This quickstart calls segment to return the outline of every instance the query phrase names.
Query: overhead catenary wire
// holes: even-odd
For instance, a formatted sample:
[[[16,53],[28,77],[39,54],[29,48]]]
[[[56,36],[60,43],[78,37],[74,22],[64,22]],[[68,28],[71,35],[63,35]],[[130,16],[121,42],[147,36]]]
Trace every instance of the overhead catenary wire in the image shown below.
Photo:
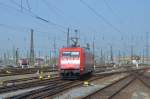
[[[22,10],[22,5],[23,7],[22,2],[22,0],[20,1],[21,3],[21,12]]]
[[[24,7],[22,7],[25,11],[29,12],[32,16],[32,17],[36,17],[35,18],[43,21],[51,24],[56,25],[62,28],[67,28],[63,26],[62,26],[51,21],[41,17],[40,16],[36,14],[32,11],[29,10]],[[11,2],[19,7],[22,6],[20,5],[16,2],[14,0],[10,0]]]
[[[50,10],[55,14],[58,15],[61,15],[62,16],[62,11],[60,11],[61,10],[51,4],[46,0],[41,0],[41,2],[45,4],[49,9]],[[57,11],[56,13],[56,11],[53,10],[57,10]],[[57,14],[58,11],[60,12],[58,13]],[[60,13],[61,13],[61,14],[60,14]]]
[[[26,31],[32,29],[30,28],[18,26],[16,27],[17,26],[13,26],[6,24],[0,23],[0,27],[6,28],[14,31]]]
[[[51,25],[57,26],[57,29],[59,29],[60,30],[59,28],[67,30],[67,27],[64,26],[59,24],[55,23],[49,20],[48,20],[34,13],[34,12],[22,6],[22,9],[30,14],[28,14],[29,16],[33,17],[39,20],[40,20],[47,23]],[[11,2],[17,6],[20,7],[21,5],[17,3],[16,1],[12,0],[9,1]],[[66,32],[61,30],[62,32]],[[60,27],[58,28],[58,27]],[[22,12],[23,13],[23,12]]]
[[[31,8],[29,2],[29,0],[26,0],[26,3],[29,10],[30,12]]]
[[[108,4],[107,0],[103,0],[107,8],[115,15],[114,11],[110,5]]]
[[[42,3],[47,7],[48,9],[51,10],[51,12],[53,12],[56,16],[59,16],[61,18],[65,16],[62,14],[62,11],[59,10],[58,8],[56,8],[55,6],[52,6],[53,5],[48,2],[48,1],[45,0],[41,0]],[[59,11],[59,13],[57,13]],[[64,21],[66,23],[66,21]],[[57,11],[56,11],[57,10]],[[50,14],[50,13],[49,13]],[[60,16],[61,16],[61,17]]]
[[[2,27],[15,31],[19,32],[17,31],[25,31],[25,32],[30,30],[32,27],[28,27],[20,26],[14,26],[2,23],[0,23],[0,27]],[[48,34],[51,32],[46,31],[42,31],[36,28],[33,28],[36,32]],[[43,35],[44,34],[42,34],[42,35]]]
[[[106,6],[114,16],[118,19],[120,19],[119,17],[119,13],[115,13],[117,12],[115,11],[114,10],[107,0],[103,0]],[[119,21],[122,22],[121,20]]]
[[[3,27],[17,32],[21,32],[24,31],[25,32],[30,31],[31,28],[30,27],[18,26],[14,26],[6,24],[4,24],[0,23],[0,27]],[[43,34],[39,37],[44,37],[44,38],[49,36],[49,34],[51,32],[46,31],[42,31],[34,28],[34,31],[37,33],[41,33]],[[58,40],[62,42],[64,42],[64,40],[59,38],[62,38],[58,36],[59,39]],[[51,35],[52,39],[53,37]],[[50,38],[50,37],[49,37],[49,38]]]
[[[42,3],[45,4],[49,8],[49,10],[51,10],[51,12],[53,12],[56,16],[59,16],[60,18],[65,19],[63,20],[67,24],[72,26],[75,27],[75,25],[73,25],[72,23],[68,22],[68,18],[70,18],[70,17],[65,15],[65,13],[60,9],[57,6],[54,5],[47,0],[41,0]],[[71,29],[71,30],[75,30],[76,28],[69,27],[69,29]],[[71,19],[74,19],[75,20],[76,19],[71,17]],[[60,16],[61,16],[61,17]],[[67,19],[67,20],[66,20]],[[77,25],[76,25],[77,26]]]
[[[80,0],[80,2],[84,5],[95,14],[98,18],[102,19],[105,23],[111,27],[116,31],[120,33],[122,32],[115,26],[106,19],[103,15],[99,13],[92,7],[86,2],[84,0]]]
[[[23,33],[24,30],[24,33],[26,33],[29,32],[31,28],[28,27],[22,27],[22,26],[11,26],[12,25],[2,24],[2,23],[0,23],[0,27],[4,27],[4,28],[10,29],[10,30],[16,31],[17,33]],[[45,38],[49,37],[48,38],[51,38],[52,40],[53,36],[49,35],[50,32],[47,31],[41,31],[42,30],[34,29],[34,30],[37,33],[37,35],[40,35],[39,37],[41,38],[38,38],[39,39],[45,40]],[[57,40],[64,43],[65,42],[64,39],[61,39],[61,36],[58,35],[57,37],[58,39]],[[9,34],[12,34],[8,36],[13,36],[13,39],[15,36],[14,36],[15,34],[13,34],[13,32],[10,33],[9,31]],[[10,38],[7,39],[10,40]],[[41,35],[40,34],[41,34]]]
[[[0,6],[2,6],[6,8],[13,9],[16,11],[21,13],[22,11],[21,10],[11,6],[6,4],[2,2],[0,2]]]

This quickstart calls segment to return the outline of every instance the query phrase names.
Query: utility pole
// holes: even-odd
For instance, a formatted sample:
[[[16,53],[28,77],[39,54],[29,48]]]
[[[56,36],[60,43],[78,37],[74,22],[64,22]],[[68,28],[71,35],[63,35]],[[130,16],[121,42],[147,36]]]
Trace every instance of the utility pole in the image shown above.
[[[94,65],[93,63],[94,67],[94,71],[95,69],[95,43],[93,38],[93,45],[92,43],[93,47],[93,59]]]
[[[19,53],[19,48],[17,48],[15,53],[16,61],[17,62],[15,62],[18,67],[18,65]]]
[[[144,50],[143,48],[142,58],[143,56],[142,61],[144,65],[145,63],[145,57],[144,53],[145,55]]]
[[[34,32],[32,28],[31,30],[31,35],[30,48],[30,65],[33,66],[34,64],[34,43],[33,32]]]
[[[100,60],[100,64],[103,64],[103,52],[101,47],[101,51]]]
[[[41,53],[40,50],[38,54],[40,55],[38,55],[40,59],[41,55]]]
[[[9,61],[10,55],[9,51],[7,51],[7,52],[7,63],[10,64],[10,59]]]
[[[149,46],[148,41],[149,38],[148,37],[148,32],[146,32],[146,63],[147,65],[149,60],[148,59],[149,54],[148,56],[149,52],[148,54],[149,47],[148,49]]]
[[[113,53],[112,44],[110,47],[110,60],[112,64],[113,62]]]
[[[52,60],[51,53],[51,49],[49,55],[50,59],[49,57],[50,60],[49,63],[50,67],[52,62],[51,58]]]
[[[131,63],[133,59],[133,45],[131,45]]]
[[[56,67],[56,39],[54,38],[53,51],[54,55],[53,53],[53,61],[52,63],[53,71]]]
[[[123,51],[122,55],[123,53],[123,63],[126,64],[127,64],[127,60],[128,62],[127,57],[127,56],[125,52]]]
[[[120,51],[119,49],[118,58],[118,62],[120,66],[121,59],[120,61],[121,55]]]
[[[54,48],[54,65],[56,65],[56,39],[54,39],[54,46],[53,44]]]
[[[4,53],[4,64],[6,65],[7,64],[7,60],[6,53]]]
[[[16,62],[15,57],[15,47],[13,45],[13,64],[17,63]]]
[[[29,51],[27,50],[26,56],[28,60],[30,59],[29,55]]]
[[[131,37],[131,62],[132,64],[133,56],[133,49],[134,51],[133,46],[133,34]]]
[[[0,63],[2,63],[3,62],[2,53],[1,54],[0,59]]]
[[[67,47],[71,46],[70,45],[70,37],[69,33],[70,31],[68,27],[67,38]]]
[[[107,57],[105,52],[103,52],[103,56],[104,60],[103,58],[104,62],[104,66],[106,63],[106,57]]]

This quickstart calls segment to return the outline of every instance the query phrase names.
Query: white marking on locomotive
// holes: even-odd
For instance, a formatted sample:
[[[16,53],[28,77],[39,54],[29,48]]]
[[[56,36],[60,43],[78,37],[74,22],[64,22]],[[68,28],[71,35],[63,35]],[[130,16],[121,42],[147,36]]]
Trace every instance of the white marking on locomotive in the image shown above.
[[[80,60],[61,60],[61,64],[80,64]]]

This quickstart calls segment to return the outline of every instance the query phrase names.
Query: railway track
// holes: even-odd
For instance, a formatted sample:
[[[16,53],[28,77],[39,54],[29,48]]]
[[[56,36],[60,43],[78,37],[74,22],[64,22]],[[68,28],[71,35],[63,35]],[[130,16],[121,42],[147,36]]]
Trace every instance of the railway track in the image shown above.
[[[83,81],[65,81],[58,79],[60,80],[52,80],[49,84],[48,82],[46,86],[42,88],[40,88],[36,90],[31,91],[21,94],[10,97],[8,98],[18,99],[22,98],[31,99],[40,98],[38,99],[45,98],[52,98],[61,93],[62,92],[63,92],[74,87],[81,86],[83,83]],[[122,79],[120,79],[120,80],[102,89],[104,90],[106,88],[106,89],[112,86],[114,89],[114,86],[118,86],[116,85],[117,83],[121,84],[122,88],[118,87],[118,90],[117,88],[115,92],[114,90],[112,94],[111,92],[111,96],[112,96],[118,93],[124,88],[130,84],[134,79],[135,81],[135,77],[133,74],[132,76],[128,76]],[[88,80],[89,81],[93,81],[99,79],[115,74],[119,74],[118,72],[116,73],[102,74],[96,75]],[[33,85],[37,83],[39,83],[37,82],[30,82],[33,84],[28,86],[32,87],[35,86],[44,85],[44,80],[43,82],[39,82],[41,84],[37,85]],[[24,85],[23,86],[19,86],[22,87],[19,89],[23,89],[25,88]],[[89,96],[88,96],[83,99],[91,99],[89,98],[88,98]],[[27,86],[26,84],[25,86]],[[90,98],[92,99],[94,98]]]
[[[10,80],[2,81],[2,85],[1,83],[2,87],[4,87],[14,85],[20,84],[23,83],[28,82],[39,79],[38,77],[30,77],[26,78],[16,79]],[[0,88],[1,88],[1,87],[0,86]]]
[[[41,88],[37,90],[35,90],[22,94],[11,97],[10,98],[18,99],[23,98],[28,99],[32,99],[35,98],[33,99],[37,98],[35,99],[49,98],[47,99],[54,97],[55,95],[60,93],[64,91],[65,90],[67,90],[74,87],[81,86],[83,83],[83,81],[78,81],[80,80],[74,81],[63,81],[61,80],[60,82],[56,81],[58,82],[54,82],[54,83],[43,88]],[[113,74],[104,74],[106,75],[101,75],[90,78],[88,81],[93,81],[97,79],[100,79],[111,75]]]
[[[129,75],[123,78],[118,80],[119,81],[115,81],[115,82],[108,85],[99,90],[97,90],[97,91],[82,98],[83,99],[111,99],[112,98],[125,88],[134,81],[136,80],[136,77],[132,74],[130,75]]]
[[[57,82],[58,81],[60,81],[60,78],[56,77],[58,78],[54,78],[50,80],[48,79],[41,80],[37,79],[35,81],[24,83],[19,84],[15,85],[6,86],[2,87],[0,87],[0,94],[5,93],[12,92],[10,91],[15,91],[23,89],[32,88],[33,87],[42,86]]]
[[[18,68],[10,69],[6,69],[0,70],[0,77],[11,76],[18,75],[31,74],[35,73],[39,70],[43,72],[53,72],[58,70],[56,68],[54,69],[50,67],[46,67],[44,68],[28,68],[24,69]]]
[[[144,85],[150,89],[150,77],[144,75],[140,75],[136,77],[144,84]]]
[[[60,80],[58,77],[50,80],[48,79],[42,80],[38,80],[40,79],[36,77],[32,77],[30,78],[18,79],[9,81],[8,83],[13,83],[11,85],[0,87],[0,94],[7,93],[13,91],[15,91],[25,89],[39,86],[48,85],[49,84]],[[99,77],[99,75],[103,76],[117,74],[118,72],[114,73],[110,73],[102,74],[94,75],[95,77]],[[17,84],[18,82],[22,81],[21,83]]]

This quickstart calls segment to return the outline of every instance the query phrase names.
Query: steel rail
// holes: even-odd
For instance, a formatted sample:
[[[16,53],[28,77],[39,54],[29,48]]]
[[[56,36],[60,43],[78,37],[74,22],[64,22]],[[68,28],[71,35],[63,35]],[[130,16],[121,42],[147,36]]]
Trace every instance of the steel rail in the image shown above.
[[[104,98],[101,99],[105,98],[103,99],[110,99],[116,95],[125,88],[133,82],[136,78],[137,77],[129,75],[127,76],[126,76],[108,85],[100,89],[95,92],[84,97],[81,99],[93,99],[93,97],[96,99],[100,99],[97,97],[101,97],[98,95],[102,95],[100,96]],[[109,89],[112,90],[110,89],[115,87],[118,87],[116,89],[113,89],[113,91],[108,93],[107,96],[103,93],[107,93],[108,88]],[[120,85],[121,83],[120,88],[118,88],[119,83]],[[95,98],[96,97],[98,98]]]

